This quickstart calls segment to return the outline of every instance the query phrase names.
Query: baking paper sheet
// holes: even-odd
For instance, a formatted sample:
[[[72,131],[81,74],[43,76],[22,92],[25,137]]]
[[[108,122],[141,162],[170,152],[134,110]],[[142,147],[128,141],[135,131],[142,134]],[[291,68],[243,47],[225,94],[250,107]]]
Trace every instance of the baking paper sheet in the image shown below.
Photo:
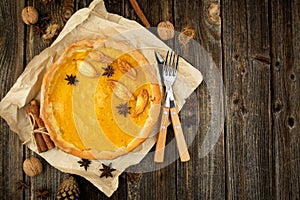
[[[126,19],[118,15],[109,13],[106,10],[103,0],[94,0],[89,7],[78,11],[71,17],[58,37],[51,46],[33,58],[6,96],[0,101],[0,114],[6,121],[12,131],[16,132],[22,141],[29,141],[26,145],[32,150],[36,152],[38,150],[31,139],[32,129],[24,108],[32,99],[40,99],[40,90],[43,76],[49,66],[58,59],[68,45],[84,39],[111,38],[127,43],[134,48],[141,49],[151,64],[157,65],[153,50],[164,51],[170,48],[135,21]],[[57,148],[38,154],[54,167],[64,172],[79,175],[87,179],[108,196],[111,196],[118,187],[118,176],[128,167],[139,163],[155,144],[156,136],[149,138],[133,152],[111,161],[93,161],[86,172],[77,162],[81,159],[72,155],[67,154]],[[183,60],[181,60],[180,65],[179,74],[174,86],[174,92],[178,108],[181,109],[187,97],[196,89],[203,79],[202,75],[199,71]],[[99,178],[101,172],[98,170],[103,167],[101,163],[107,164],[112,163],[112,167],[119,170],[113,172],[113,178]],[[158,123],[156,127],[153,131],[153,134],[157,132]]]

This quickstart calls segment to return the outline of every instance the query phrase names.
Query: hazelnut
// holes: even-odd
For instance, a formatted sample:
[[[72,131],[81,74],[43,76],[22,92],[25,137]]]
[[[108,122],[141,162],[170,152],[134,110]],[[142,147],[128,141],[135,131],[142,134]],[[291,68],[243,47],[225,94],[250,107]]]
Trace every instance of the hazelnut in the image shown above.
[[[159,23],[157,27],[157,32],[159,36],[162,40],[168,40],[173,38],[175,33],[174,31],[174,27],[172,23],[168,21],[163,21]]]
[[[40,160],[35,157],[29,157],[31,158],[27,158],[23,163],[23,170],[27,176],[33,177],[41,173],[42,171],[42,165],[40,161]]]
[[[22,19],[24,23],[28,25],[32,25],[36,23],[37,23],[38,19],[38,14],[37,10],[33,7],[32,6],[28,6],[24,8],[23,7],[22,14]]]

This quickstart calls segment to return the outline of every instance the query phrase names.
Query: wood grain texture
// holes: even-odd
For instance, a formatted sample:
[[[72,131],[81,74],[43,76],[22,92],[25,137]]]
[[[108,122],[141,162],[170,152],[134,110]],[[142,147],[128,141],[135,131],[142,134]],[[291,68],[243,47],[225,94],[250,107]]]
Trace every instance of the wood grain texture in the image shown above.
[[[79,184],[82,199],[244,199],[299,199],[300,189],[300,123],[300,34],[300,4],[298,0],[265,0],[261,1],[211,0],[182,1],[178,0],[159,1],[137,0],[150,24],[155,27],[159,22],[168,20],[173,23],[176,31],[181,32],[187,27],[195,30],[195,40],[205,49],[212,59],[199,59],[199,50],[190,43],[178,52],[203,73],[204,77],[209,77],[212,68],[202,66],[210,66],[215,63],[224,81],[226,92],[226,124],[217,143],[209,154],[203,158],[200,152],[213,116],[211,112],[212,102],[206,79],[187,101],[186,105],[180,113],[180,117],[191,158],[189,162],[182,164],[179,160],[157,171],[140,174],[124,173],[119,177],[119,189],[109,198],[82,177],[74,176]],[[49,15],[52,23],[64,24],[62,7],[64,0],[45,5],[38,0],[16,1],[5,0],[0,2],[0,24],[2,28],[0,34],[0,99],[4,97],[30,60],[51,44],[42,40],[40,36],[33,32],[33,26],[25,26],[20,17],[21,9],[27,5],[34,5],[42,16]],[[54,199],[60,183],[67,175],[55,169],[40,157],[23,146],[15,133],[11,132],[5,121],[0,118],[0,198],[5,199],[36,199],[36,189],[49,188],[50,199]],[[105,0],[105,5],[108,11],[140,22],[128,0]],[[22,172],[22,161],[30,156],[35,156],[41,159],[44,169],[42,174],[31,179]],[[23,192],[17,189],[16,182],[21,179],[30,184],[32,188]],[[74,0],[74,10],[89,6],[92,0]],[[177,34],[173,40],[164,41],[171,47],[176,48],[179,43]],[[171,125],[168,129],[167,144],[175,138]],[[170,154],[179,155],[175,144]],[[221,83],[212,83],[216,87]],[[225,113],[220,113],[220,118]]]
[[[272,71],[272,83],[271,87],[272,97],[272,112],[273,132],[274,136],[273,143],[275,165],[274,166],[276,195],[278,199],[300,199],[300,167],[300,141],[299,137],[300,131],[300,107],[299,103],[300,95],[300,59],[299,50],[300,8],[299,1],[290,0],[288,1],[279,1],[271,1],[271,47],[272,63],[271,67]]]
[[[272,147],[271,96],[270,92],[271,84],[271,77],[270,62],[266,62],[256,59],[257,56],[270,60],[269,55],[270,50],[269,35],[268,1],[264,1],[248,2],[227,0],[222,2],[223,14],[223,38],[224,60],[224,78],[227,97],[226,138],[226,144],[227,192],[228,199],[274,199],[275,195],[273,174],[274,170],[273,156],[271,151]]]
[[[24,55],[23,51],[24,45],[24,26],[22,21],[19,16],[24,5],[24,1],[16,1],[12,2],[0,1],[0,26],[2,27],[0,33],[0,47],[1,51],[0,58],[0,98],[2,99],[16,80],[23,70]],[[22,192],[18,191],[16,182],[23,179],[22,167],[23,153],[23,147],[17,135],[8,129],[9,128],[2,118],[0,120],[0,186],[0,197],[14,197],[14,199],[23,199],[24,195]]]
[[[29,199],[29,197],[33,199],[37,199],[36,190],[41,189],[49,189],[49,199],[55,199],[57,191],[61,182],[67,175],[54,168],[50,165],[44,160],[36,154],[26,148],[23,160],[24,160],[28,157],[33,156],[38,157],[42,161],[43,167],[43,174],[32,178],[24,175],[24,180],[31,185],[30,190],[25,190],[25,199]],[[24,40],[25,44],[24,52],[25,56],[24,60],[25,62],[24,68],[31,61],[33,57],[37,55],[43,50],[47,47],[51,45],[52,41],[44,41],[39,33],[34,33],[34,26],[25,26],[25,36]],[[40,18],[47,16],[51,18],[50,19],[47,25],[55,23],[63,27],[64,23],[62,19],[62,10],[63,0],[56,3],[43,4],[39,1],[27,1],[25,5],[31,5],[35,7],[39,13]]]
[[[181,163],[177,160],[177,199],[223,199],[225,196],[225,184],[220,184],[225,182],[224,142],[224,136],[222,133],[219,139],[213,150],[206,156],[200,155],[200,149],[204,148],[203,141],[204,141],[211,122],[211,102],[210,93],[207,86],[205,78],[207,78],[210,71],[211,62],[207,55],[203,55],[203,50],[199,52],[199,47],[191,42],[182,50],[183,56],[197,68],[200,69],[204,77],[204,81],[196,91],[195,95],[198,102],[191,101],[187,106],[188,109],[184,109],[180,113],[182,124],[188,143],[192,142],[190,137],[194,131],[198,131],[197,135],[189,149],[191,157],[190,161],[186,163]],[[220,35],[221,26],[216,24],[212,24],[208,22],[207,14],[208,8],[211,3],[210,1],[174,1],[174,14],[175,30],[181,32],[185,28],[189,28],[195,31],[195,35],[194,39],[204,50],[208,51],[213,61],[221,74],[222,64],[222,51]],[[176,37],[176,46],[181,44]],[[199,122],[199,128],[196,124],[197,119]],[[219,4],[219,1],[214,1],[214,3]],[[190,123],[192,128],[188,129]],[[220,118],[223,113],[219,113]]]

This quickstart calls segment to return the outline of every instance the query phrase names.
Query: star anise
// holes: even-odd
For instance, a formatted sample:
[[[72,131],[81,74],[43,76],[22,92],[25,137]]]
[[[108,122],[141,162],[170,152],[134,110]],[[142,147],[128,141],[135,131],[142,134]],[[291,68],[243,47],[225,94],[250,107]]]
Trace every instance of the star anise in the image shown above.
[[[39,198],[45,198],[49,197],[49,191],[46,189],[40,189],[36,190],[36,196]]]
[[[108,164],[110,165],[108,166],[102,163],[103,169],[100,169],[101,173],[102,172],[100,176],[100,178],[105,177],[105,178],[112,177],[113,177],[112,173],[110,173],[116,170],[116,169],[111,168],[112,163]]]
[[[30,187],[30,185],[26,183],[22,180],[19,180],[17,183],[17,189],[19,190],[23,189],[21,190],[29,189]]]
[[[63,79],[69,82],[66,84],[71,85],[76,85],[77,82],[79,82],[76,78],[76,74],[74,77],[71,73],[71,75],[66,75],[66,77],[67,78]]]
[[[102,75],[103,76],[111,77],[114,73],[114,68],[111,66],[109,65],[105,68],[101,68],[105,71],[104,72]]]
[[[84,168],[87,172],[87,169],[91,163],[92,162],[88,159],[82,159],[79,161],[78,162],[80,165],[80,167],[84,167]]]
[[[123,117],[127,117],[127,114],[130,114],[130,111],[131,107],[129,107],[127,101],[126,103],[118,105],[116,108],[118,109],[118,112],[119,114],[125,116]]]

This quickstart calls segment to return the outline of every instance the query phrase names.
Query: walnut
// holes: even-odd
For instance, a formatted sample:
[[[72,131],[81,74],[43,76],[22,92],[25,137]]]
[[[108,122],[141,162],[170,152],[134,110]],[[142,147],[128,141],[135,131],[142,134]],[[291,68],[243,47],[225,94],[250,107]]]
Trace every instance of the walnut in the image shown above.
[[[27,176],[33,177],[41,173],[42,171],[42,165],[40,161],[40,160],[35,157],[29,157],[31,158],[27,158],[23,163],[23,170]]]
[[[173,38],[175,33],[174,31],[174,27],[172,23],[168,21],[163,21],[159,23],[157,27],[157,32],[159,36],[162,40],[168,40]]]
[[[21,16],[22,14],[22,19],[24,23],[28,25],[32,25],[38,22],[38,14],[37,10],[33,7],[32,6],[28,6],[24,8],[23,8],[22,12]]]

